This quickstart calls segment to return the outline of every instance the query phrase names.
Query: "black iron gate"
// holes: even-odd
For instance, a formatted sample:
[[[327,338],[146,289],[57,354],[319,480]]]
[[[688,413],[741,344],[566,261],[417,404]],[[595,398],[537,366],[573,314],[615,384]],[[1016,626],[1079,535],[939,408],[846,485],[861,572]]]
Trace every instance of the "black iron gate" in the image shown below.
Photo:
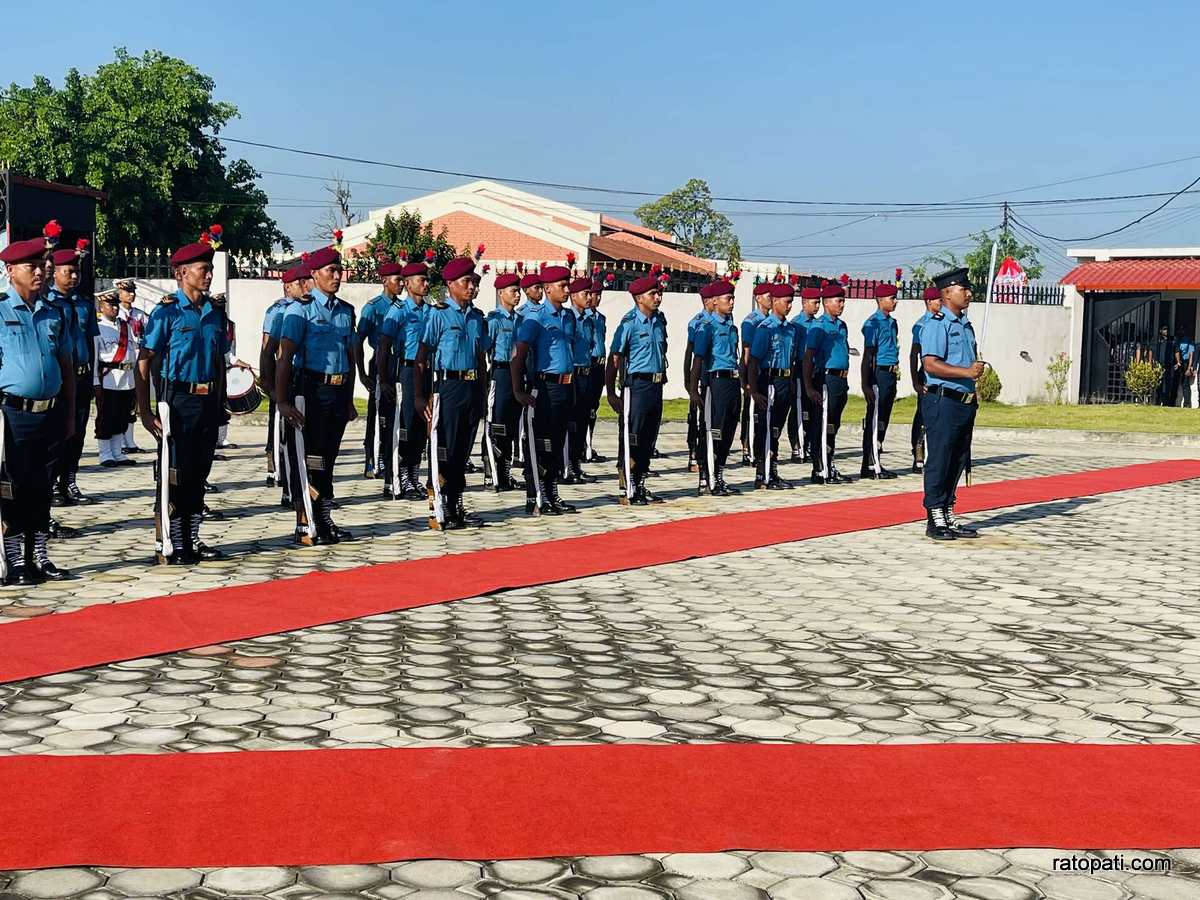
[[[1159,293],[1089,295],[1085,301],[1080,402],[1103,403],[1134,402],[1134,397],[1125,386],[1124,373],[1140,348],[1149,347],[1155,337],[1164,304]]]

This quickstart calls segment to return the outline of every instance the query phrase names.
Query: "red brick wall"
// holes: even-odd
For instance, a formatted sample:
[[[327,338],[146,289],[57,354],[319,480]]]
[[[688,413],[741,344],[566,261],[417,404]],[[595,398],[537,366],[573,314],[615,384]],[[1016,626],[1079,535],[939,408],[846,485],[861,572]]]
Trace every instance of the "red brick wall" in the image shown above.
[[[519,260],[534,263],[547,260],[561,260],[565,258],[568,249],[464,212],[455,212],[433,219],[433,226],[435,235],[444,226],[447,230],[447,240],[458,249],[469,248],[472,252],[481,243],[486,245],[484,259]]]

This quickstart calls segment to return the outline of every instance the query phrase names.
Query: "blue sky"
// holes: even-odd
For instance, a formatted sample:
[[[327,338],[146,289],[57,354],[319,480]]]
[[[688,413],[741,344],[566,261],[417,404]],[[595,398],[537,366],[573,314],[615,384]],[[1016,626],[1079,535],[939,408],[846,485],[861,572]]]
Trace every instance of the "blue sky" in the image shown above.
[[[40,8],[26,4],[10,9],[0,83],[27,83],[38,72],[58,83],[71,65],[89,72],[122,44],[135,54],[152,47],[186,59],[215,78],[218,98],[235,103],[242,113],[225,135],[359,157],[510,177],[662,193],[699,176],[720,196],[871,202],[950,201],[987,194],[1017,200],[1177,190],[1200,174],[1200,159],[1032,191],[1019,188],[1200,154],[1194,38],[1200,15],[1194,4],[1008,3],[767,3],[411,4],[299,0],[207,5],[116,1],[97,9],[77,2],[58,6],[50,32]],[[785,259],[799,268],[868,274],[920,259],[924,243],[961,248],[963,235],[998,222],[997,210],[877,215],[859,223],[862,213],[721,202],[741,237],[746,257]],[[385,183],[401,187],[354,186],[356,205],[380,206],[458,183],[456,179],[236,146],[230,149],[264,171]],[[1060,237],[1088,236],[1126,223],[1161,201],[1139,200],[1020,212],[1033,228]],[[1097,243],[1110,246],[1200,244],[1199,194],[1185,196],[1143,225]],[[283,228],[303,246],[319,213],[321,182],[267,174],[262,181]],[[552,196],[629,217],[644,198],[546,190]],[[1061,245],[1044,241],[1051,274],[1065,269]],[[21,34],[48,35],[48,40],[13,40]]]

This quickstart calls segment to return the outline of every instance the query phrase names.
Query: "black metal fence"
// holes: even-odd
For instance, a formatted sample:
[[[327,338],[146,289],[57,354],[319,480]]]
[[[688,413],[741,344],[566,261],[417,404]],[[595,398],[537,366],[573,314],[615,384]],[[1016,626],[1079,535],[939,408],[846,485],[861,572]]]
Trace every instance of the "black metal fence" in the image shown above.
[[[1031,283],[1023,286],[1007,285],[994,285],[992,300],[997,304],[1062,306],[1064,302],[1064,288],[1059,284]],[[895,284],[898,289],[898,297],[902,299],[920,299],[931,282],[918,280],[898,281],[888,281],[881,279],[851,279],[844,285],[848,299],[873,299],[876,284]],[[987,284],[972,286],[974,302],[984,303],[987,295]],[[822,280],[830,281],[835,279],[822,279],[817,276],[801,276],[801,286],[819,286]]]

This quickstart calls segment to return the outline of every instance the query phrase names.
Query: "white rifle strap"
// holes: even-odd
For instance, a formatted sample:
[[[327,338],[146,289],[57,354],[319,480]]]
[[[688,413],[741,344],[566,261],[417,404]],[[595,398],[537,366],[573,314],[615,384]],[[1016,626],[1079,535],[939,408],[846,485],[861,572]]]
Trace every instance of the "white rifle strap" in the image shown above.
[[[164,401],[159,401],[157,405],[161,426],[161,437],[159,449],[159,521],[163,555],[168,556],[173,555],[175,549],[171,541],[169,507],[170,455],[170,406]]]
[[[872,443],[874,463],[873,467],[877,476],[881,474],[882,468],[880,456],[881,450],[879,439],[879,426],[880,416],[879,412],[880,402],[880,390],[878,384],[874,384],[872,388],[874,399],[873,413],[871,422],[872,434]]]
[[[749,455],[752,464],[757,462],[756,454],[755,437],[756,406],[754,400],[754,391],[752,390],[748,398],[749,408],[749,413],[747,417],[749,430]]]
[[[493,376],[489,382],[484,428],[485,432],[485,446],[487,451],[494,491],[500,492],[495,450],[492,435],[493,411],[496,395],[496,384]]]
[[[764,442],[763,446],[764,478],[770,479],[772,455],[772,443],[771,412],[775,398],[775,387],[772,379],[768,386],[767,403],[764,420]]]
[[[627,382],[623,379],[621,394],[623,442],[623,458],[622,462],[625,473],[625,489],[627,499],[632,500],[634,493],[634,486],[632,476],[632,461],[630,424],[632,399],[632,391],[627,390]]]
[[[543,490],[539,471],[534,424],[535,407],[530,406],[525,408],[522,420],[525,424],[523,430],[527,443],[524,450],[528,455],[529,466],[535,489],[535,497],[539,510],[543,503]],[[531,396],[536,400],[538,393],[536,388],[531,391]]]
[[[707,466],[706,479],[708,487],[711,491],[715,474],[715,454],[712,430],[712,384],[703,390],[703,410]]]
[[[316,536],[317,531],[313,513],[312,500],[308,475],[305,441],[302,427],[292,426],[297,469],[307,524],[307,533],[310,538]],[[295,396],[294,405],[301,415],[305,415],[306,409],[306,404],[304,396]]]
[[[392,425],[391,458],[393,497],[400,492],[400,462],[399,435],[401,427],[404,393],[403,382],[398,379],[394,386],[395,406]]]
[[[429,452],[430,480],[432,493],[431,506],[434,517],[439,524],[444,524],[445,518],[441,487],[439,479],[438,438],[438,428],[440,420],[440,395],[435,389],[432,398],[432,412],[430,426],[430,448]]]
[[[381,447],[381,437],[384,419],[382,406],[383,402],[383,396],[381,388],[383,383],[382,373],[378,371],[379,367],[376,362],[377,372],[373,392],[375,404],[375,420],[373,432],[372,463],[376,474],[383,469],[382,461],[380,457]]]
[[[287,458],[283,449],[284,433],[283,417],[276,403],[274,410],[274,416],[271,424],[274,438],[273,443],[273,465],[277,481],[280,473],[284,471],[283,461]],[[290,491],[290,482],[284,482],[286,489]]]
[[[824,382],[822,385],[822,422],[821,443],[823,475],[826,479],[830,477],[830,460],[828,450],[829,446],[828,429],[829,425],[828,414],[828,391],[827,386]]]

